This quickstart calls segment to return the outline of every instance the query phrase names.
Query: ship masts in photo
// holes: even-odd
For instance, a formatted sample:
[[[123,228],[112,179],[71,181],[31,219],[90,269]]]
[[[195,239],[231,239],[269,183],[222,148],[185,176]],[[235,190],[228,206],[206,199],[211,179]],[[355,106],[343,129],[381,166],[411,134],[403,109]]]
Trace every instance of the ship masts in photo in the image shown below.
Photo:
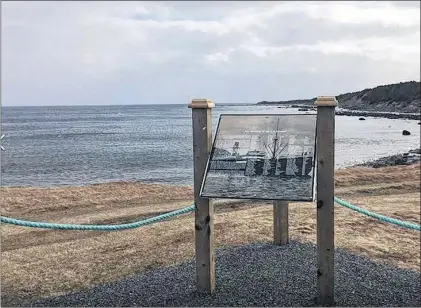
[[[276,160],[285,149],[288,145],[288,143],[284,144],[283,144],[279,142],[281,139],[279,135],[278,136],[279,130],[279,119],[278,117],[275,133],[275,135],[273,139],[273,150],[266,144],[264,144],[265,147],[268,152],[269,152],[270,158],[272,161]]]

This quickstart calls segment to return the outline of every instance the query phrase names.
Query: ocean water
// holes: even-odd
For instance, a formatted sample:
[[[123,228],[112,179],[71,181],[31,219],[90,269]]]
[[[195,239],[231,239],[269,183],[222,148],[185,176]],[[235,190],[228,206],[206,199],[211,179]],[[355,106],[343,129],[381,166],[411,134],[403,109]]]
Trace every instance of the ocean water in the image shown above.
[[[175,185],[191,185],[193,181],[191,111],[185,105],[100,106],[56,107],[2,107],[2,131],[5,135],[2,144],[6,150],[1,152],[1,186],[36,186],[81,185],[92,183],[120,181],[136,181],[150,183],[163,183]],[[365,121],[359,121],[358,117],[336,116],[336,142],[335,162],[336,168],[341,168],[376,158],[406,151],[420,146],[420,127],[418,121],[374,118],[367,117]],[[215,131],[218,118],[221,113],[241,114],[260,113],[300,113],[296,109],[261,106],[218,105],[213,110],[213,126]],[[402,136],[402,129],[410,130],[411,136]]]

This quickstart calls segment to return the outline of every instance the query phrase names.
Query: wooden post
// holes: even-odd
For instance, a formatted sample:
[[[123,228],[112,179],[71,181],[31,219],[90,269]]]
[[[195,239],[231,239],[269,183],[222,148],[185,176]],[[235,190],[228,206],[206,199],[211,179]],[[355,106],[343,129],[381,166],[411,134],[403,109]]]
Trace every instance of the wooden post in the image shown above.
[[[194,164],[194,201],[196,206],[195,211],[195,245],[196,263],[197,291],[200,293],[212,293],[215,287],[214,270],[214,248],[213,225],[213,205],[211,200],[199,197],[200,190],[212,144],[212,121],[211,110],[214,106],[211,100],[203,99],[194,99],[188,106],[192,111],[193,144]]]
[[[317,271],[319,304],[323,306],[334,306],[334,149],[335,127],[335,108],[338,104],[335,97],[326,97],[320,96],[315,102],[317,109],[316,140],[317,178],[317,191],[316,195],[317,201],[317,239],[318,269]]]
[[[288,202],[284,201],[274,201],[273,206],[274,233],[274,244],[279,245],[283,245],[288,243]]]

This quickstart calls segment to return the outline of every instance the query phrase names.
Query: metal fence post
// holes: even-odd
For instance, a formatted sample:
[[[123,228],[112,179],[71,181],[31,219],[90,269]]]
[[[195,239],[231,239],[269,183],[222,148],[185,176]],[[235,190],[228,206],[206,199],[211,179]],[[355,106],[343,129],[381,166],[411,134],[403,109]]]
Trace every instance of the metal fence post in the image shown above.
[[[214,208],[211,200],[199,197],[200,190],[212,144],[212,119],[211,110],[214,106],[211,100],[203,99],[194,99],[188,106],[192,111],[193,144],[194,164],[194,189],[195,215],[195,247],[196,263],[197,291],[201,293],[212,293],[215,287],[214,268],[214,243],[213,216]]]

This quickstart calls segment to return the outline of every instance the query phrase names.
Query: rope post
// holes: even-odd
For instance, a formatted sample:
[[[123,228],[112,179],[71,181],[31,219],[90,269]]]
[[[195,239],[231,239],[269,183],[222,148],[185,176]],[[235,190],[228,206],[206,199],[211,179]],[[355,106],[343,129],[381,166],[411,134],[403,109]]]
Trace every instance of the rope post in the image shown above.
[[[212,144],[212,120],[211,109],[215,106],[210,100],[204,99],[194,99],[188,106],[192,111],[193,146],[194,164],[194,201],[196,206],[195,211],[195,247],[196,263],[197,291],[200,293],[212,293],[215,287],[214,268],[214,255],[213,216],[214,208],[211,200],[199,197],[200,190]]]
[[[274,245],[283,245],[288,243],[288,202],[284,201],[274,201],[273,206],[274,238]]]
[[[317,170],[316,177],[317,185],[316,199],[317,197],[317,243],[318,265],[317,275],[318,279],[318,298],[320,306],[334,306],[334,149],[335,127],[335,108],[338,104],[336,98],[331,96],[321,96],[316,99],[315,104],[317,108],[316,133],[316,148]]]

